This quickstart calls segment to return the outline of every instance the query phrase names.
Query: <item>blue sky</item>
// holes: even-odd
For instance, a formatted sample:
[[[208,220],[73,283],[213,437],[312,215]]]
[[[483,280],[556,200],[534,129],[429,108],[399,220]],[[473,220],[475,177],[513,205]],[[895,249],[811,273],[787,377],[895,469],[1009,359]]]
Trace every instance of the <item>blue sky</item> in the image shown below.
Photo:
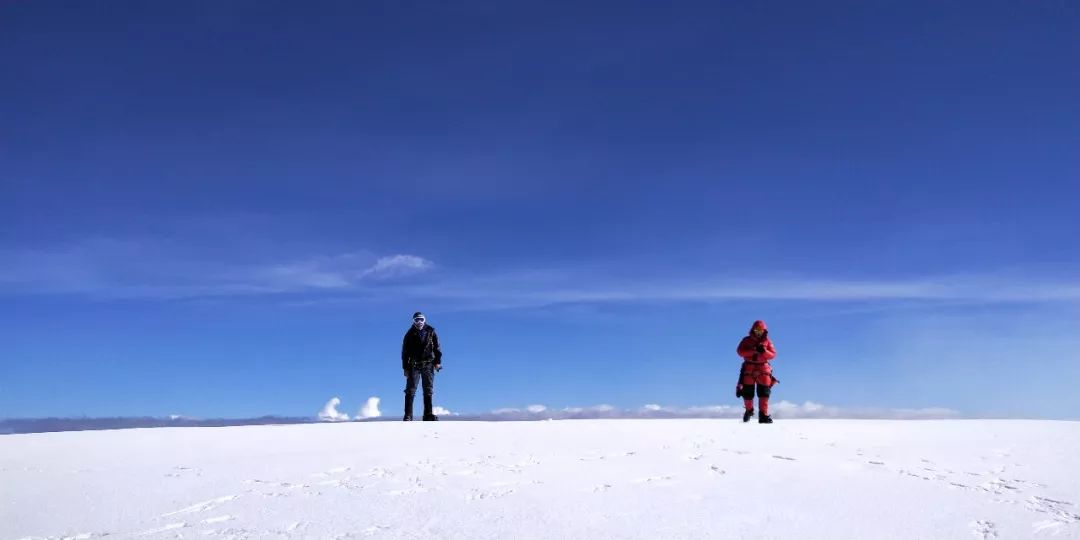
[[[755,318],[768,320],[777,346],[778,398],[844,407],[951,408],[966,414],[1080,418],[1080,401],[1070,384],[1080,379],[1080,251],[1074,245],[1080,229],[1080,8],[1064,2],[790,2],[750,3],[338,2],[175,2],[15,2],[0,10],[0,294],[0,417],[139,415],[239,416],[313,414],[333,395],[350,415],[370,396],[381,396],[386,414],[398,411],[403,383],[397,356],[412,311],[424,310],[444,341],[446,367],[436,383],[438,404],[469,413],[539,403],[552,407],[729,404],[739,365],[733,348]]]

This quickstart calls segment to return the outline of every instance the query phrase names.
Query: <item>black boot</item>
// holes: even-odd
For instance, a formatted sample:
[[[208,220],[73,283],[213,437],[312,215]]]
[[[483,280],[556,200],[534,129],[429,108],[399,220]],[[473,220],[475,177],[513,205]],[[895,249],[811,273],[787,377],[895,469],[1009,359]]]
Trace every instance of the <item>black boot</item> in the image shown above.
[[[414,394],[406,394],[405,398],[404,411],[403,421],[413,421],[413,412]]]
[[[753,408],[750,408],[745,411],[743,416],[743,420],[741,420],[745,423],[747,422],[751,419],[755,412]]]
[[[423,421],[438,421],[438,417],[433,413],[433,395],[424,394],[424,410]]]
[[[759,423],[762,424],[769,424],[773,423],[771,416],[764,414],[760,414],[759,417]]]

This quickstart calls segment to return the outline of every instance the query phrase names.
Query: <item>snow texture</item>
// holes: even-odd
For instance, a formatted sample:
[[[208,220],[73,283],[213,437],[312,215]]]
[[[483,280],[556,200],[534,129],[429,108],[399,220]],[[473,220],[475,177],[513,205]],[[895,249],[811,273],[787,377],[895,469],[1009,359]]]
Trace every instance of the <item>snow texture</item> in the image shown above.
[[[777,424],[762,425],[727,419],[573,420],[543,422],[360,422],[212,428],[165,428],[0,436],[0,540],[80,538],[227,538],[654,539],[706,538],[893,539],[1080,538],[1080,423],[1019,420],[869,420],[785,419],[777,413]],[[340,418],[333,399],[325,412]]]

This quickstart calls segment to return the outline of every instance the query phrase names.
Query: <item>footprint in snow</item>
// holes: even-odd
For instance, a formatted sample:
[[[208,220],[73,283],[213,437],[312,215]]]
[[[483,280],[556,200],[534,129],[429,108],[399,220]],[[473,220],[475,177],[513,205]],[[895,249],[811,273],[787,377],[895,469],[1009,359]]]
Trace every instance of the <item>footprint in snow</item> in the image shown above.
[[[901,472],[901,473],[911,477],[929,481],[930,480],[932,480],[932,478],[908,471],[898,471]]]
[[[236,519],[234,516],[228,515],[223,515],[221,516],[205,519],[200,522],[202,524],[212,524],[221,523]]]
[[[302,527],[306,527],[308,523],[301,521],[296,521],[289,524],[284,530],[285,533],[291,533],[296,531]]]
[[[172,468],[171,472],[165,474],[164,476],[168,478],[181,478],[195,475],[193,476],[201,477],[202,475],[201,471],[195,468],[184,466],[177,466]]]
[[[240,539],[244,539],[249,538],[252,533],[253,532],[246,529],[238,528],[226,528],[228,529],[216,530],[212,530],[204,531],[203,534],[207,536],[225,536],[227,540]],[[178,534],[177,538],[184,538]]]
[[[641,484],[648,483],[652,483],[670,480],[674,478],[674,475],[666,475],[662,476],[658,476],[642,478],[635,481],[635,483],[639,483]]]
[[[776,459],[784,460],[789,461],[797,461],[797,459],[791,457],[779,455],[773,455],[772,457]]]
[[[467,497],[467,500],[472,501],[502,498],[514,494],[517,490],[510,488],[505,489],[481,490],[474,489]]]
[[[1051,515],[1054,521],[1058,521],[1067,524],[1080,523],[1080,514],[1074,513],[1069,509],[1074,505],[1069,502],[1037,496],[1032,496],[1028,501],[1027,508],[1032,511]]]
[[[986,520],[981,520],[969,523],[974,536],[983,540],[987,540],[998,537],[996,526],[993,522]]]
[[[1032,530],[1033,534],[1049,534],[1054,536],[1058,535],[1065,524],[1064,522],[1056,520],[1042,520],[1044,521],[1039,521],[1032,524]]]
[[[988,491],[997,494],[1001,494],[1007,492],[1003,490],[1015,491],[1019,491],[1019,488],[999,478],[992,478],[991,480],[978,486],[985,491]]]
[[[372,477],[380,478],[390,476],[394,475],[393,474],[380,467],[377,467],[370,470],[367,474],[367,476]]]
[[[238,495],[228,495],[205,501],[171,512],[162,515],[162,517],[168,517],[179,514],[204,512],[212,509],[223,503],[237,499]]]
[[[165,526],[149,530],[138,533],[137,536],[149,536],[180,529],[185,528],[189,526],[187,523],[182,522],[178,523],[174,523],[166,525]]]

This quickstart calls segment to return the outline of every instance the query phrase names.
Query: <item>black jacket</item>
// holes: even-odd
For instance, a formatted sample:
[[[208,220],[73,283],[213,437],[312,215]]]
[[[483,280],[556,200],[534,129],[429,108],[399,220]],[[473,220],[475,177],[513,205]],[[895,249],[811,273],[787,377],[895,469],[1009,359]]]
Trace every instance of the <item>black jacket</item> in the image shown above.
[[[425,325],[423,330],[417,330],[415,326],[410,327],[403,339],[401,358],[402,358],[402,369],[407,369],[426,364],[441,364],[442,354],[437,334],[433,326]]]

